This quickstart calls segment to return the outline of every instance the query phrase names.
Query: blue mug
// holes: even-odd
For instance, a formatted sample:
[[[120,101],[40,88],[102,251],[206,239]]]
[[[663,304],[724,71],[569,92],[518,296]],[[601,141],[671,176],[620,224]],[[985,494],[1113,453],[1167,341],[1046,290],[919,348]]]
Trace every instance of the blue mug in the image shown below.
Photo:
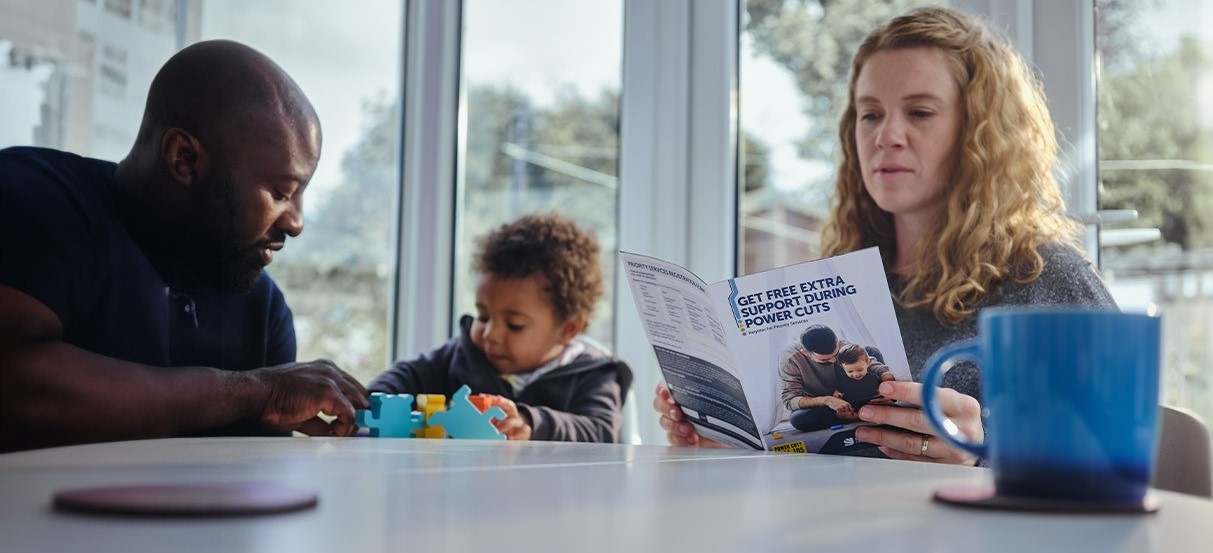
[[[989,462],[995,481],[995,494],[1004,497],[1091,502],[1142,502],[1149,488],[1158,437],[1160,370],[1160,319],[1156,315],[1122,313],[1110,310],[993,308],[980,312],[977,339],[943,347],[927,361],[923,384],[923,409],[935,431],[945,441]],[[937,402],[937,386],[942,375],[960,360],[969,360],[981,367],[986,434],[984,445],[970,442],[942,412]]]

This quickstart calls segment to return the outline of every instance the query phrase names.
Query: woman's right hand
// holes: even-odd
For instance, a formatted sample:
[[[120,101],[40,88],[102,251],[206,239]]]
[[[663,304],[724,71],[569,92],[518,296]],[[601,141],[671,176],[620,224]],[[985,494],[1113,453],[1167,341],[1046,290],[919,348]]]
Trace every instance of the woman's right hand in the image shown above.
[[[699,436],[693,425],[685,421],[681,410],[676,403],[664,381],[658,381],[653,402],[653,407],[660,415],[660,425],[667,433],[667,438],[670,444],[676,446],[696,446],[725,448],[725,445],[710,439]]]

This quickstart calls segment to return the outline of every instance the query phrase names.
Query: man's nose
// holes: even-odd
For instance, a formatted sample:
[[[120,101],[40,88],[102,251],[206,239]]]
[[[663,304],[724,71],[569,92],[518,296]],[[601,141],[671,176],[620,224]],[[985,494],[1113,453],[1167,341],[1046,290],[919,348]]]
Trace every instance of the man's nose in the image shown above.
[[[304,226],[302,198],[297,196],[291,200],[288,208],[280,215],[276,226],[288,235],[292,237],[297,237],[303,232]]]

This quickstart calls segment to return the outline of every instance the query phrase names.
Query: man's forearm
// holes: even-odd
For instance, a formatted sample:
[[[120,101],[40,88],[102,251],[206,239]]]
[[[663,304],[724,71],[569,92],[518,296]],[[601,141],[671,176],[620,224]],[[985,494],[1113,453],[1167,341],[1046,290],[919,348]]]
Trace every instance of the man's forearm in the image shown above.
[[[830,396],[811,397],[807,396],[803,396],[797,399],[800,409],[815,407],[827,406],[827,400]]]
[[[7,353],[0,359],[5,383],[0,393],[0,451],[91,442],[177,436],[256,417],[268,397],[268,391],[250,374],[200,367],[159,368],[126,362],[88,352],[60,341],[48,341],[38,344],[4,344]]]

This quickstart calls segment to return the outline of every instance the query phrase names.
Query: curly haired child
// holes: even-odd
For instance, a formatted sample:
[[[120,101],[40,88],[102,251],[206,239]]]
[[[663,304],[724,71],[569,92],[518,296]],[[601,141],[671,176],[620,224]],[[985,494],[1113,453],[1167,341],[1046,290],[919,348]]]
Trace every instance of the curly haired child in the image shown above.
[[[619,441],[622,423],[622,407],[633,376],[627,365],[580,336],[604,290],[596,238],[565,218],[554,214],[527,215],[500,227],[481,239],[473,266],[477,274],[476,316],[464,315],[460,321],[460,333],[438,349],[412,360],[398,362],[367,386],[373,392],[452,395],[464,383],[476,392],[494,395],[494,403],[507,413],[507,418],[493,422],[509,439],[602,442]]]

